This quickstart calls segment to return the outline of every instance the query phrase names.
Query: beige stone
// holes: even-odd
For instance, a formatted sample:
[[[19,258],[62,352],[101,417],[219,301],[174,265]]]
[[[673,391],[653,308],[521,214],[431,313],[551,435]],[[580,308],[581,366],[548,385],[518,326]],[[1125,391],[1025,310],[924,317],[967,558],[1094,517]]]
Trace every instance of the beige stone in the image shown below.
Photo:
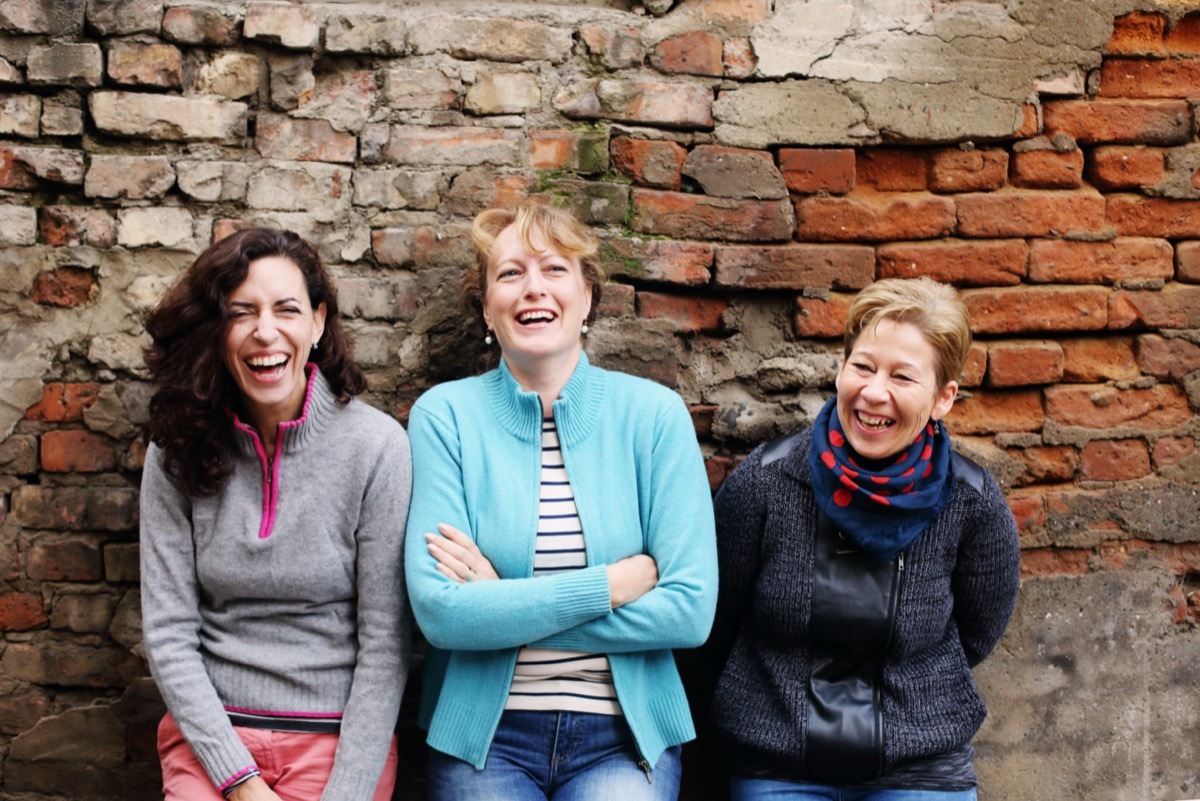
[[[104,36],[124,35],[138,33],[158,33],[164,12],[164,0],[87,0],[87,19],[89,24]]]
[[[29,138],[36,138],[39,134],[39,120],[41,115],[42,103],[40,96],[28,94],[0,96],[0,135],[14,135]]]
[[[447,53],[457,58],[507,62],[548,61],[554,64],[563,63],[570,53],[573,42],[571,29],[554,27],[533,21],[504,18],[440,16],[426,19],[409,31],[409,38],[418,54]]]
[[[243,29],[243,36],[248,39],[258,39],[277,44],[290,49],[313,49],[317,45],[320,32],[320,26],[314,12],[307,7],[281,2],[252,2],[247,6]]]
[[[177,179],[180,190],[193,199],[205,202],[237,201],[245,199],[250,169],[250,165],[240,162],[220,162],[205,160],[186,160],[176,163]]]
[[[412,208],[433,210],[437,208],[441,192],[445,190],[446,180],[440,171],[425,171],[394,169],[357,169],[353,176],[355,205],[392,209]]]
[[[350,168],[318,163],[278,162],[259,169],[250,176],[246,201],[249,208],[293,212],[307,212],[318,222],[331,222],[345,218],[349,208],[352,189]]]
[[[58,43],[45,47],[31,48],[27,64],[27,77],[30,85],[67,85],[81,87],[96,87],[101,85],[103,78],[103,57],[99,46],[92,43]]]
[[[388,107],[395,109],[448,109],[457,107],[463,89],[462,82],[457,78],[451,77],[436,69],[417,69],[401,66],[393,66],[388,68],[384,74],[384,101]]]
[[[481,76],[471,87],[466,96],[466,110],[479,115],[512,114],[524,113],[533,109],[540,105],[542,96],[537,76],[527,73],[494,73]]]
[[[0,246],[6,247],[35,245],[37,239],[37,211],[33,207],[10,205],[2,205],[0,209]]]
[[[175,207],[136,207],[123,209],[118,214],[118,244],[131,248],[155,246],[186,249],[194,245],[194,222],[191,214],[187,209]]]
[[[84,172],[84,154],[82,150],[48,147],[17,147],[12,149],[14,161],[18,161],[40,178],[58,183],[76,185],[83,182]]]
[[[383,55],[398,55],[404,52],[406,45],[406,26],[403,19],[398,16],[372,11],[359,10],[334,13],[327,18],[325,32],[325,47],[328,52],[339,53],[369,53]]]
[[[191,82],[191,90],[197,93],[219,95],[232,100],[237,100],[252,96],[258,91],[260,80],[260,59],[252,54],[233,51],[227,51],[215,55],[212,59],[197,68]]]
[[[85,195],[92,197],[142,199],[162,197],[175,183],[176,176],[169,160],[163,156],[115,156],[97,155],[92,158],[84,186]]]
[[[186,141],[211,140],[234,140],[246,134],[247,106],[243,103],[204,97],[180,97],[107,91],[98,91],[89,96],[89,106],[96,125],[102,132],[125,136],[147,137],[152,139]]]

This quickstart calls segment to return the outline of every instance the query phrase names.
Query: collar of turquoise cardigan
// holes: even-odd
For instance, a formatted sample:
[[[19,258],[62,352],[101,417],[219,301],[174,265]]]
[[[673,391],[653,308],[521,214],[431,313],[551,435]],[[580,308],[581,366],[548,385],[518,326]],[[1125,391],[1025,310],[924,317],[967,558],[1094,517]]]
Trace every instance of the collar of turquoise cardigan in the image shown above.
[[[605,397],[606,375],[604,370],[591,366],[586,354],[581,352],[578,364],[552,406],[560,442],[569,446],[582,440],[593,428],[601,413]],[[502,358],[497,369],[484,376],[485,388],[491,410],[502,427],[520,440],[541,442],[542,414],[540,397],[534,392],[527,392],[519,384]]]

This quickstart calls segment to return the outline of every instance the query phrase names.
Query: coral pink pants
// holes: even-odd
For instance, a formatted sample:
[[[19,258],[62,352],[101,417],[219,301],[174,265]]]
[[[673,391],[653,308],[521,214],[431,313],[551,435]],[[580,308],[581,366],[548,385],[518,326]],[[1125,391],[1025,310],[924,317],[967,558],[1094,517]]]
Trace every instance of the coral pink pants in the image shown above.
[[[234,726],[235,731],[249,750],[261,773],[261,778],[285,801],[318,801],[332,770],[338,738],[337,734],[313,734],[285,732]],[[157,742],[163,777],[164,801],[224,801],[222,794],[215,788],[168,712],[161,721],[158,730]],[[393,736],[386,764],[372,801],[390,801],[394,787],[398,757],[396,736]]]

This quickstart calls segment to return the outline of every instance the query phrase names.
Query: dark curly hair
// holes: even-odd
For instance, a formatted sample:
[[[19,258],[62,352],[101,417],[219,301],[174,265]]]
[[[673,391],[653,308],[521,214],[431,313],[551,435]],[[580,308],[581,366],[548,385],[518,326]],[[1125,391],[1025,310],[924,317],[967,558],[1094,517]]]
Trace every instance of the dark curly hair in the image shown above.
[[[147,317],[146,328],[153,342],[145,349],[145,361],[157,388],[150,402],[147,438],[163,449],[165,469],[194,497],[216,495],[232,472],[229,455],[233,446],[233,426],[228,411],[236,408],[241,394],[223,361],[224,338],[230,316],[229,295],[246,280],[251,262],[267,257],[283,257],[295,264],[303,274],[312,308],[325,304],[327,314],[320,348],[309,355],[323,373],[335,395],[343,404],[366,389],[366,378],[352,356],[350,344],[339,320],[336,290],[314,247],[294,232],[252,227],[233,234],[207,247]]]

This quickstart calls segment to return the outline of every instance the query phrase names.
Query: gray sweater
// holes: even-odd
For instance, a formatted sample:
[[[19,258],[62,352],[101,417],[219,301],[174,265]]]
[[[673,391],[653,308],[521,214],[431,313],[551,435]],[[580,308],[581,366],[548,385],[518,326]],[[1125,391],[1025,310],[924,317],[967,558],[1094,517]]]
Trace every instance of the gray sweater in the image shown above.
[[[411,487],[411,461],[407,436],[397,421],[359,401],[339,405],[319,370],[313,369],[302,418],[281,425],[275,454],[268,460],[254,430],[239,424],[231,478],[214,498],[191,498],[163,469],[163,453],[153,444],[147,454],[141,493],[141,566],[144,639],[151,670],[173,718],[216,787],[222,790],[256,766],[233,729],[226,711],[315,719],[341,718],[340,741],[323,801],[369,800],[382,774],[407,674],[411,627],[403,579],[403,541]]]
[[[699,655],[702,691],[715,687],[710,705],[714,725],[732,747],[737,769],[752,774],[802,779],[806,725],[806,690],[811,670],[808,637],[818,511],[811,486],[807,456],[812,433],[804,431],[788,454],[764,467],[761,446],[730,475],[715,500],[721,587],[712,638]],[[885,773],[867,785],[903,788],[963,789],[974,784],[970,742],[986,711],[969,671],[991,651],[1004,631],[1015,604],[1019,578],[1018,535],[1013,517],[994,478],[984,473],[981,491],[956,480],[950,502],[907,551],[892,642],[886,648],[881,679]]]

